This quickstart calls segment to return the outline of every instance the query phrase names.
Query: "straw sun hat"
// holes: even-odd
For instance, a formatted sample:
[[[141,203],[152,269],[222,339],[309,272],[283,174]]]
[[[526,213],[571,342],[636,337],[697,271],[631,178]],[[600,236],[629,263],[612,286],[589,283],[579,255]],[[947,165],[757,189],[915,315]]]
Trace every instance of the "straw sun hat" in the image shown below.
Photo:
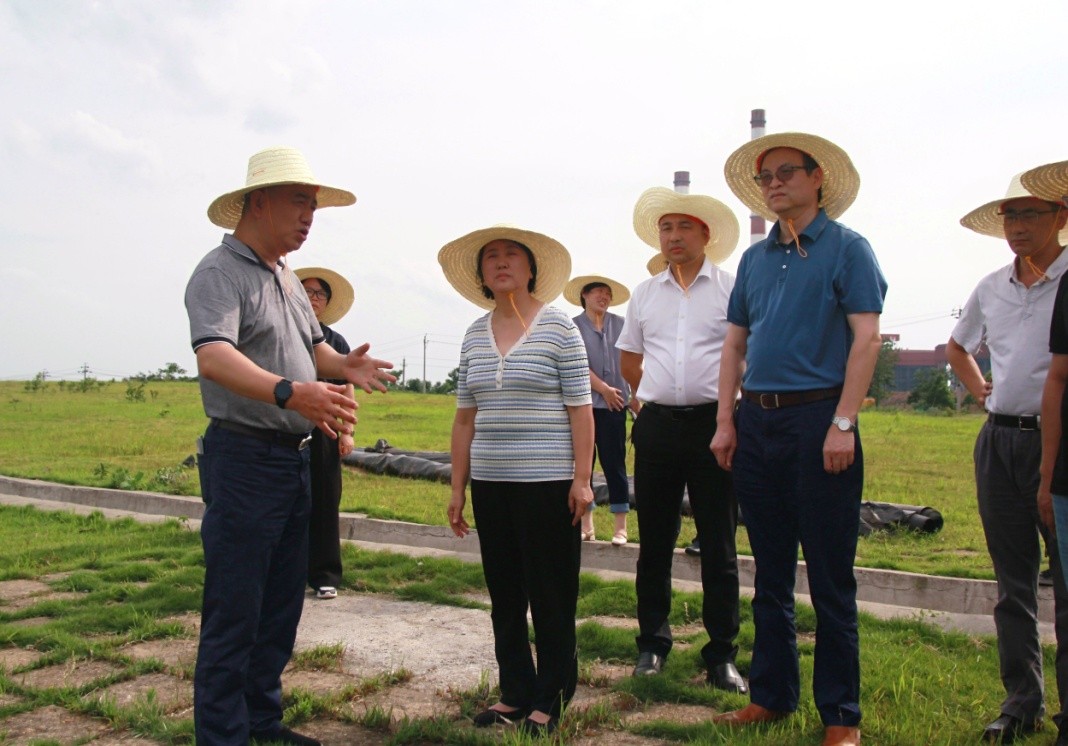
[[[438,253],[438,260],[448,281],[462,296],[481,308],[492,310],[496,307],[495,301],[483,294],[482,285],[477,275],[478,254],[485,245],[496,240],[510,240],[526,246],[533,254],[538,269],[532,296],[546,305],[559,296],[567,281],[571,271],[571,258],[566,248],[557,241],[545,235],[508,225],[496,225],[469,233],[443,246]]]
[[[1040,166],[1025,172],[1020,177],[1021,183],[1025,189],[1033,195],[1047,201],[1068,204],[1068,161],[1063,161]]]
[[[836,219],[845,212],[855,199],[859,191],[860,177],[846,152],[832,142],[814,135],[802,133],[775,133],[747,142],[728,157],[724,169],[727,183],[736,196],[755,213],[771,220],[777,220],[777,215],[766,206],[760,186],[752,178],[758,173],[758,163],[769,150],[782,147],[792,148],[806,153],[818,163],[823,172],[822,199],[821,205],[830,219]]]
[[[245,186],[222,195],[214,200],[209,207],[207,213],[212,223],[227,229],[235,229],[241,216],[245,194],[257,189],[286,184],[305,184],[319,187],[316,196],[318,207],[346,206],[354,203],[357,199],[351,192],[322,184],[315,179],[302,153],[295,148],[276,146],[258,152],[249,159]]]
[[[641,240],[660,252],[659,223],[662,216],[669,214],[680,214],[695,217],[709,226],[710,238],[704,250],[710,261],[717,265],[726,260],[736,248],[740,233],[739,224],[732,210],[720,201],[709,196],[684,194],[665,187],[652,187],[641,194],[634,208],[633,223],[635,231]]]
[[[609,287],[613,297],[608,307],[616,306],[626,302],[630,296],[629,290],[622,284],[606,277],[597,275],[576,276],[568,282],[563,291],[564,298],[570,303],[577,306],[582,306],[581,296],[583,288],[587,285],[594,283],[599,283]]]
[[[322,267],[307,267],[294,270],[295,274],[301,282],[314,278],[327,283],[330,287],[330,297],[325,308],[318,318],[320,323],[329,325],[338,321],[350,310],[354,300],[354,290],[350,282],[338,273]]]
[[[1033,171],[1015,175],[1010,181],[1005,197],[987,203],[971,211],[960,220],[960,225],[983,235],[1001,239],[1005,239],[1004,220],[998,213],[1004,203],[1014,199],[1035,197],[1052,202],[1063,202],[1062,197],[1054,197],[1050,199],[1030,191],[1022,184],[1023,175],[1033,173]],[[1068,226],[1059,232],[1059,240],[1062,245],[1068,242]],[[1052,196],[1055,191],[1046,191]]]

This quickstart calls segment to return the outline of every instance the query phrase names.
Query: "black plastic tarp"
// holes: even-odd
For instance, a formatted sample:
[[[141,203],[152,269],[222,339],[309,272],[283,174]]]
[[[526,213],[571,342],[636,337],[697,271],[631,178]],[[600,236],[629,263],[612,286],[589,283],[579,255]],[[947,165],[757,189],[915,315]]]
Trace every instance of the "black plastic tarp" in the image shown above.
[[[374,445],[351,453],[343,459],[344,463],[373,473],[449,483],[451,478],[451,459],[449,453],[432,451],[408,451],[394,448],[383,438]],[[940,513],[931,507],[872,502],[862,502],[859,535],[865,536],[877,531],[895,528],[904,528],[923,533],[933,533],[942,530],[943,519]],[[609,491],[603,477],[599,472],[592,479],[595,503],[602,506],[609,504]],[[635,507],[633,477],[628,477],[631,508]],[[691,516],[688,496],[684,495],[681,514]]]

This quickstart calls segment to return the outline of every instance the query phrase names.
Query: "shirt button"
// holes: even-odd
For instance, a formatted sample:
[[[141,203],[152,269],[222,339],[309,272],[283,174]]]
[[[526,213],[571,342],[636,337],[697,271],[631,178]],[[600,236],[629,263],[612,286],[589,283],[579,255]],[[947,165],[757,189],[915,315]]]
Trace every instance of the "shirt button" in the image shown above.
[[[786,269],[787,267],[788,266],[784,264],[783,266],[782,264],[782,269]]]

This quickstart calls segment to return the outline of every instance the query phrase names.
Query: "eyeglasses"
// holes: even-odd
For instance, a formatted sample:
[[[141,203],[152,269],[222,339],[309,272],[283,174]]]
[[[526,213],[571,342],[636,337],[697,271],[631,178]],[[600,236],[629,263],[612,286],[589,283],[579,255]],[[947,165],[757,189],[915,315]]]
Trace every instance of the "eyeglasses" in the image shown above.
[[[752,177],[759,186],[768,187],[775,178],[784,183],[790,181],[796,171],[802,170],[806,170],[804,166],[800,166],[789,164],[783,164],[773,173],[769,170],[764,170]]]
[[[1027,209],[1023,210],[998,210],[998,215],[1002,217],[1005,224],[1009,224],[1018,221],[1024,225],[1028,225],[1032,224],[1037,220],[1039,215],[1059,212],[1060,208],[1055,208],[1046,210]]]
[[[326,291],[321,289],[317,289],[305,288],[307,295],[310,299],[329,300],[329,296]]]

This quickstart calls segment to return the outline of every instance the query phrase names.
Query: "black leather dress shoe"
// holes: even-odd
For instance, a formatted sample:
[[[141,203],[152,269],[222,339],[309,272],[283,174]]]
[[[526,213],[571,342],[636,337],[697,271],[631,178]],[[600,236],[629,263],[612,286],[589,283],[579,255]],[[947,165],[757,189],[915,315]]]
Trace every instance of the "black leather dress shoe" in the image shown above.
[[[655,675],[661,673],[665,658],[652,652],[640,652],[634,669],[632,675],[637,676]]]
[[[727,662],[716,666],[708,671],[707,680],[708,684],[714,688],[736,693],[743,694],[748,692],[747,684],[733,663]]]
[[[1035,732],[1041,728],[1041,720],[1025,721],[1011,715],[1003,714],[984,728],[983,740],[988,743],[1001,744],[1012,744],[1018,736]]]

